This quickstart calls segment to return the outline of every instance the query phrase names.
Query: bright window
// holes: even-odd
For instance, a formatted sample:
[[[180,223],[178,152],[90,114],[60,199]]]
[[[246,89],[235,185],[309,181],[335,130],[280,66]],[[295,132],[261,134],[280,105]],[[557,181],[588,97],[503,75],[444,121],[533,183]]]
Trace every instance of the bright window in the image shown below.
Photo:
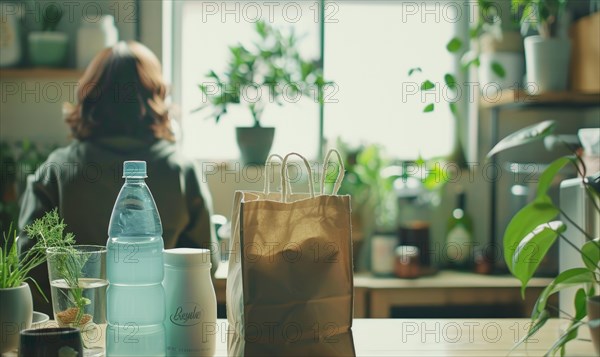
[[[180,3],[182,32],[181,55],[178,62],[176,57],[174,64],[181,66],[181,92],[180,101],[184,139],[183,144],[184,152],[193,157],[230,160],[238,158],[239,154],[235,138],[235,126],[252,126],[252,120],[249,110],[241,107],[232,109],[218,124],[212,118],[208,118],[209,109],[191,114],[194,109],[200,106],[202,99],[198,84],[207,81],[206,73],[212,69],[219,73],[223,71],[228,57],[228,46],[240,43],[250,46],[256,38],[254,27],[256,21],[260,19],[269,20],[276,26],[284,28],[294,26],[296,34],[305,35],[300,43],[302,55],[307,58],[319,58],[319,23],[315,21],[315,3],[306,1],[302,2],[240,2],[189,1]],[[266,107],[260,125],[277,127],[272,152],[283,152],[297,151],[313,158],[317,156],[319,135],[319,105],[313,100],[304,97],[296,103],[287,103],[282,106],[272,104]]]
[[[444,46],[455,35],[459,18],[453,11],[457,5],[447,7],[444,2],[385,1],[381,2],[359,1],[326,2],[324,14],[325,23],[324,54],[326,78],[336,82],[337,89],[330,88],[326,94],[323,123],[325,140],[333,143],[339,137],[350,143],[381,143],[387,148],[388,153],[398,158],[413,159],[419,155],[430,157],[449,153],[453,142],[454,125],[450,112],[440,99],[432,96],[424,98],[414,90],[422,78],[409,78],[407,74],[411,67],[421,67],[428,78],[437,79],[455,68],[455,62]],[[307,58],[319,58],[320,52],[319,1],[251,2],[175,1],[174,16],[175,43],[173,65],[179,67],[174,78],[175,99],[180,109],[183,131],[183,149],[187,155],[206,159],[231,160],[239,158],[234,127],[252,125],[249,111],[243,108],[235,108],[217,124],[207,116],[210,111],[190,113],[202,103],[198,84],[206,80],[208,70],[222,71],[228,55],[228,46],[239,43],[250,44],[255,39],[254,22],[259,19],[270,21],[276,26],[287,28],[294,26],[296,34],[304,34],[300,52]],[[298,151],[310,158],[316,158],[319,144],[319,105],[307,98],[297,103],[268,106],[264,114],[263,125],[277,127],[272,152]],[[425,102],[437,101],[434,113],[423,113]]]
[[[451,149],[454,127],[449,109],[431,94],[424,97],[417,89],[424,77],[416,76],[408,77],[408,70],[419,66],[430,80],[443,78],[444,74],[454,70],[455,63],[452,57],[446,50],[446,44],[454,36],[456,24],[449,21],[453,18],[443,14],[453,12],[452,7],[445,7],[439,2],[388,1],[371,3],[346,1],[335,4],[338,10],[334,19],[338,22],[326,22],[325,41],[325,74],[340,86],[336,97],[340,102],[325,105],[324,125],[326,138],[333,140],[339,136],[344,140],[356,144],[363,142],[383,144],[391,156],[406,159],[415,159],[420,155],[427,157],[448,154]],[[436,101],[434,113],[423,113],[424,106],[431,101]]]

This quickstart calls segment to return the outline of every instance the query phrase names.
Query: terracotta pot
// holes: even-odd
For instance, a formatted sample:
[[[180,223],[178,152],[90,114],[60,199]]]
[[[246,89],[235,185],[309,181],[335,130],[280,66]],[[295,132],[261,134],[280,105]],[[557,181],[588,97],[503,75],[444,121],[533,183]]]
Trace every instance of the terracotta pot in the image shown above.
[[[588,317],[590,321],[600,319],[600,295],[594,296],[587,299],[587,311]],[[595,350],[597,355],[600,355],[600,326],[593,328],[590,327],[591,337]]]
[[[19,345],[20,331],[31,327],[33,312],[33,305],[31,291],[28,284],[22,283],[19,287],[13,288],[0,288],[0,320],[1,331],[0,342],[0,354],[16,349]]]

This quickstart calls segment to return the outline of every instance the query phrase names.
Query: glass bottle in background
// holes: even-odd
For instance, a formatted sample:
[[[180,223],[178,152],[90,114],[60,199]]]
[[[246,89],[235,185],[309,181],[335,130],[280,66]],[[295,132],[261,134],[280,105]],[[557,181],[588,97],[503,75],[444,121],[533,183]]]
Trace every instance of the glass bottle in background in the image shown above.
[[[149,189],[145,182],[146,174],[146,161],[125,161],[123,175],[125,182],[117,198],[110,220],[107,247],[107,276],[110,285],[107,291],[107,320],[106,351],[108,356],[165,356],[166,350],[164,321],[165,317],[165,294],[162,284],[164,274],[163,261],[163,252],[162,225],[156,205]]]
[[[473,231],[471,218],[466,211],[466,195],[464,191],[458,193],[458,205],[453,211],[448,221],[445,246],[447,265],[449,268],[460,269],[468,269],[471,267],[473,258]]]

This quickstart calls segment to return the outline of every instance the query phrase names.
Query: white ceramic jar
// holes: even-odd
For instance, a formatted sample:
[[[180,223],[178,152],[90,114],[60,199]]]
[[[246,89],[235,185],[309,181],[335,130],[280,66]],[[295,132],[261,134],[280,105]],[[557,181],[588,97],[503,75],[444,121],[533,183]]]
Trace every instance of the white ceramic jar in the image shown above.
[[[89,64],[96,54],[105,48],[114,46],[118,40],[118,31],[115,25],[113,15],[104,15],[97,18],[82,18],[80,27],[77,32],[77,41],[76,50],[77,68],[81,69],[85,69]]]
[[[213,356],[215,352],[216,335],[217,327],[216,297],[210,274],[211,262],[210,249],[179,248],[164,250],[164,261],[165,267],[163,284],[166,296],[166,312],[167,318],[165,322],[167,352],[167,356]]]

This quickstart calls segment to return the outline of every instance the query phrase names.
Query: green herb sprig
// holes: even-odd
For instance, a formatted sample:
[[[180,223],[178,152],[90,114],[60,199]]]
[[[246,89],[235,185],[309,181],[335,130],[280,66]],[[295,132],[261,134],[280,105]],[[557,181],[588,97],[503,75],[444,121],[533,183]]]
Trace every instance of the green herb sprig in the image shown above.
[[[56,209],[54,209],[35,221],[24,229],[27,235],[35,242],[31,248],[19,254],[17,247],[17,232],[11,225],[7,232],[3,233],[4,242],[2,247],[0,247],[0,288],[12,288],[19,287],[23,282],[31,281],[42,295],[47,302],[48,300],[36,281],[30,275],[31,271],[38,266],[46,262],[46,250],[51,247],[65,247],[73,245],[75,241],[72,233],[63,233],[66,225],[60,218]]]

